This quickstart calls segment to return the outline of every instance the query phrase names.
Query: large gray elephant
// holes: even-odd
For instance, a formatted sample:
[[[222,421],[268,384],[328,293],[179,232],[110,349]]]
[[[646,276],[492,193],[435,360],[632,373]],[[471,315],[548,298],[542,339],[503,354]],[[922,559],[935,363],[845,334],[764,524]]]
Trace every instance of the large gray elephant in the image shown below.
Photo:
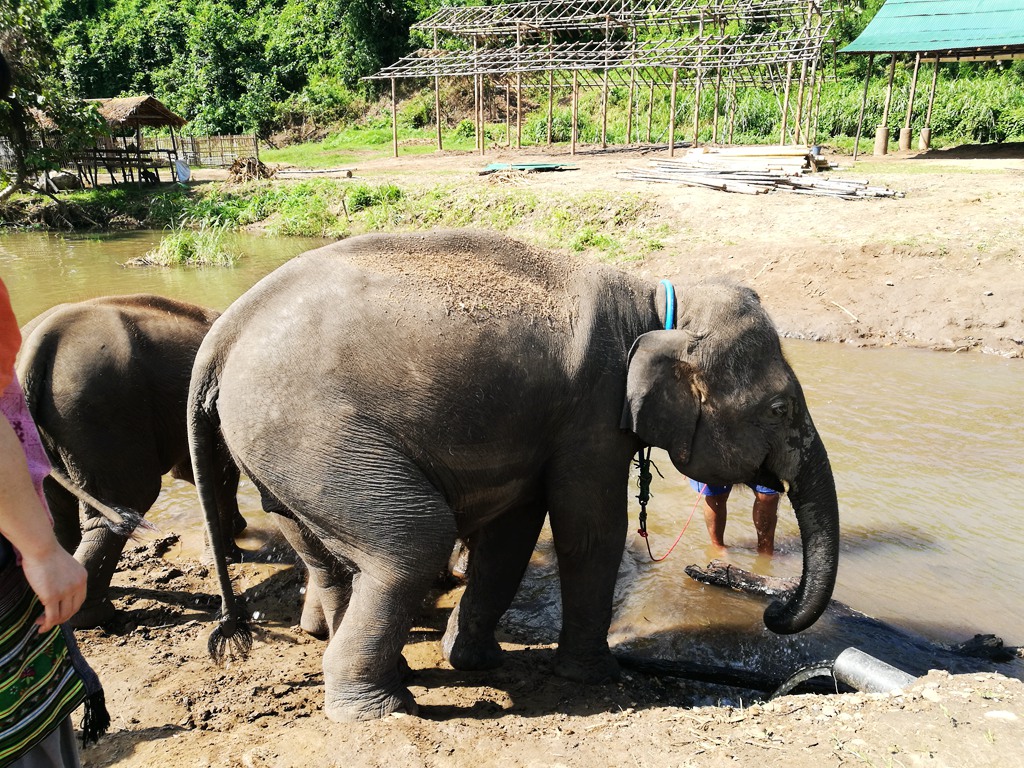
[[[52,307],[25,325],[16,368],[30,409],[54,469],[44,486],[59,540],[88,570],[87,600],[71,622],[78,627],[95,627],[113,618],[114,608],[106,592],[132,527],[157,499],[164,474],[193,481],[186,432],[186,402],[193,359],[218,312],[150,294],[106,297]],[[239,475],[234,465],[224,463],[212,468],[220,508],[227,514],[232,531],[242,524],[235,497]]]
[[[306,253],[276,270],[239,299],[215,323],[197,355],[189,397],[189,429],[195,476],[213,542],[219,542],[216,487],[210,471],[226,448],[262,492],[264,507],[281,515],[285,530],[316,582],[331,635],[323,658],[327,716],[335,720],[366,719],[416,707],[403,682],[402,649],[422,599],[460,536],[470,543],[468,586],[450,619],[442,648],[456,669],[487,669],[501,662],[495,627],[514,597],[547,514],[558,558],[564,613],[554,672],[583,683],[614,680],[618,672],[607,642],[617,570],[625,545],[631,457],[645,444],[665,448],[681,473],[713,485],[755,481],[787,489],[800,526],[805,561],[799,587],[787,601],[769,607],[764,622],[777,633],[798,632],[813,623],[830,600],[838,559],[838,508],[830,464],[775,330],[753,291],[723,282],[680,286],[676,296],[660,285],[605,268],[583,265],[490,233],[456,231],[356,237]],[[223,615],[209,642],[214,656],[243,651],[251,639],[222,558],[218,558]]]

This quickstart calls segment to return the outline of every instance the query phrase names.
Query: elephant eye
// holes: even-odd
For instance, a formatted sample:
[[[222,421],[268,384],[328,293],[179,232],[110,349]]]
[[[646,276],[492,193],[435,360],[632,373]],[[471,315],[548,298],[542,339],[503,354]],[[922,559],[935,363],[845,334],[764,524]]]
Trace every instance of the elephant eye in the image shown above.
[[[771,403],[769,407],[769,415],[772,420],[780,421],[788,417],[790,409],[790,403],[786,400],[776,400]]]

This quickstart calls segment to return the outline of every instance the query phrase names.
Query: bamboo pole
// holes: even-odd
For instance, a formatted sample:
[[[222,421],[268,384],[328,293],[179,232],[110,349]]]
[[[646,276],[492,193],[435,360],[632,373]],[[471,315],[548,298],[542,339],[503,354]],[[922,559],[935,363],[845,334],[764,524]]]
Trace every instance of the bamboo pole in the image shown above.
[[[801,67],[801,72],[799,81],[796,113],[794,123],[795,127],[794,140],[794,144],[799,145],[801,142],[801,130],[803,119],[803,106],[805,91],[807,72],[807,62],[803,61]]]
[[[669,156],[674,158],[675,144],[675,132],[677,95],[678,73],[678,69],[673,68],[672,73],[670,96],[670,111],[668,129]]]
[[[703,38],[704,26],[703,13],[699,20],[698,34],[699,38],[698,49],[696,61],[696,68],[694,90],[693,136],[693,141],[692,146],[696,148],[699,144],[700,103],[701,99],[702,80]]]
[[[398,149],[398,136],[397,113],[397,102],[396,79],[391,77],[391,95],[392,99],[393,155],[397,158],[399,154]]]
[[[553,118],[554,75],[553,69],[549,71],[548,96],[547,123],[547,144],[550,148],[553,138],[553,128],[552,124]],[[549,33],[548,49],[549,57],[551,56],[551,47],[553,40],[553,33]]]
[[[882,122],[878,127],[876,131],[874,150],[875,155],[885,155],[888,151],[888,146],[889,130],[888,126],[896,61],[896,55],[894,52],[891,57],[885,100],[884,105]]]
[[[815,102],[818,91],[818,81],[817,58],[811,63],[810,78],[810,82],[807,107],[805,114],[805,126],[804,133],[808,144],[814,144],[814,140],[815,135],[812,131],[812,119],[815,112]]]
[[[719,115],[720,107],[722,76],[722,69],[719,65],[716,69],[716,78],[715,93],[714,110],[712,132],[712,144],[718,144]],[[724,38],[725,32],[725,26],[723,21],[720,25],[720,37]],[[719,59],[721,58],[721,45],[717,45],[716,49]]]
[[[630,79],[626,130],[626,145],[632,145],[632,128],[635,93],[635,86],[636,74],[635,69],[630,68]]]
[[[576,155],[578,124],[578,70],[573,70],[572,91],[572,99],[571,116],[572,120],[571,131],[571,155]]]
[[[719,114],[721,95],[722,71],[718,67],[716,77],[714,109],[712,132],[712,143],[718,144],[719,120]]]
[[[609,68],[606,55],[604,65],[602,91],[602,118],[601,145],[602,149],[607,149],[607,124],[608,108],[609,86]],[[610,21],[606,18],[605,31],[605,43],[607,44],[610,38]]]
[[[520,150],[522,141],[522,125],[521,121],[522,103],[522,76],[520,63],[518,62],[519,54],[518,50],[521,46],[520,28],[517,27],[516,35],[517,39],[517,61],[516,84],[516,125],[517,131],[516,148]]]
[[[440,103],[440,76],[434,76],[435,113],[436,131],[437,147],[438,151],[443,151],[442,129]],[[438,42],[437,31],[435,30],[433,36],[433,46],[434,50],[438,50]]]
[[[927,150],[930,146],[930,136],[931,132],[930,123],[935,96],[937,83],[937,77],[939,66],[939,56],[936,54],[933,70],[933,74],[924,126],[919,141],[919,147]]]
[[[516,148],[520,149],[522,145],[522,77],[521,73],[517,73],[516,79],[517,83],[516,87],[517,91],[516,106],[516,127],[517,131]]]
[[[609,95],[609,81],[608,70],[606,67],[603,74],[602,107],[602,120],[601,143],[602,149],[607,149],[607,144],[608,107]]]
[[[787,127],[790,95],[792,80],[792,62],[788,62],[787,66],[786,83],[785,82],[784,97],[780,119],[780,137],[779,144],[784,146]]]
[[[921,61],[921,54],[917,53],[914,66],[908,99],[908,104],[903,127],[901,130],[899,144],[901,151],[905,151],[910,149],[911,141],[911,125],[916,91],[920,65]]]
[[[824,72],[819,72],[814,104],[813,121],[810,133],[810,142],[815,144],[818,130],[818,124],[820,112],[820,101],[823,84],[825,77]]]
[[[654,97],[655,87],[654,78],[652,74],[650,88],[647,121],[646,140],[649,145],[652,140],[652,127],[654,104]]]
[[[478,71],[478,64],[477,60],[478,48],[478,39],[475,35],[473,39],[474,95],[474,126],[476,150],[482,154],[482,146],[483,146],[480,116],[481,108],[481,86],[482,76]]]
[[[729,127],[728,129],[729,135],[728,143],[732,144],[734,140],[735,117],[736,105],[736,84],[733,80],[730,89],[729,115],[728,119]]]
[[[697,147],[699,144],[700,105],[702,92],[702,70],[698,69],[696,75],[694,90],[693,134],[693,146]]]
[[[506,82],[505,89],[506,101],[505,108],[506,147],[511,148],[511,108],[510,87]]]
[[[874,58],[874,54],[870,54],[867,67],[861,105],[859,115],[852,160],[855,162],[857,158],[859,149],[859,142],[861,137],[866,105],[867,97],[871,74]]]

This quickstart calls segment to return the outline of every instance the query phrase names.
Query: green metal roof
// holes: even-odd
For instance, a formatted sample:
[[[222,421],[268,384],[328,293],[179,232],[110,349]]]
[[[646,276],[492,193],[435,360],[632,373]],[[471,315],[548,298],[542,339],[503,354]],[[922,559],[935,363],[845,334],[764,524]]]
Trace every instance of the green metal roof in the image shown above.
[[[842,53],[926,53],[953,58],[1017,58],[1024,54],[1024,0],[886,0],[861,35],[849,45],[842,49]]]

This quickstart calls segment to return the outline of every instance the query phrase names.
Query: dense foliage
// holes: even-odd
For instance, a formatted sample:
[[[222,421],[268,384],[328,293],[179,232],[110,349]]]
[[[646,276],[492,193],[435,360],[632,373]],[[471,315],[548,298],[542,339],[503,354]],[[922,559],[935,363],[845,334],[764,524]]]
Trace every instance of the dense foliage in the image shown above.
[[[199,134],[258,131],[262,136],[292,126],[331,126],[361,122],[390,139],[390,120],[373,122],[374,82],[360,80],[425,42],[410,33],[410,25],[450,0],[0,0],[14,6],[45,6],[47,10],[33,15],[33,37],[46,41],[63,88],[90,97],[152,93],[190,121],[189,131]],[[932,120],[933,134],[947,141],[1024,139],[1024,63],[944,65]],[[818,138],[851,136],[855,131],[868,59],[829,53],[828,78],[822,91]],[[762,141],[779,135],[780,94],[749,89],[739,91],[734,130],[735,141]],[[884,0],[849,1],[833,30],[838,48],[861,32]],[[401,129],[414,130],[434,121],[432,96],[404,91]],[[881,121],[888,56],[876,60],[864,122],[870,131]],[[473,137],[469,106],[464,97],[445,100],[444,118],[455,139]],[[900,60],[889,121],[894,136],[904,119],[911,65]],[[624,141],[626,101],[622,93],[614,93],[608,139]],[[593,141],[601,123],[595,102],[580,110],[580,141]],[[546,110],[537,109],[527,119],[526,140],[547,140]],[[568,138],[571,118],[566,104],[555,110],[553,130],[556,140]],[[633,104],[654,114],[656,126],[667,124],[668,93],[657,94],[655,106]],[[693,107],[684,88],[677,105],[677,124],[688,124]],[[930,67],[925,65],[918,93],[917,124],[921,119],[930,79]],[[701,109],[710,124],[715,108],[724,121],[727,105],[707,103]],[[503,128],[494,126],[491,138]]]
[[[265,130],[277,124],[286,113],[307,110],[313,115],[331,119],[344,116],[346,104],[353,99],[360,78],[395,60],[407,50],[409,27],[419,11],[410,0],[53,0],[44,22],[51,31],[65,77],[88,98],[141,93],[154,93],[176,112],[188,116],[196,133]]]

